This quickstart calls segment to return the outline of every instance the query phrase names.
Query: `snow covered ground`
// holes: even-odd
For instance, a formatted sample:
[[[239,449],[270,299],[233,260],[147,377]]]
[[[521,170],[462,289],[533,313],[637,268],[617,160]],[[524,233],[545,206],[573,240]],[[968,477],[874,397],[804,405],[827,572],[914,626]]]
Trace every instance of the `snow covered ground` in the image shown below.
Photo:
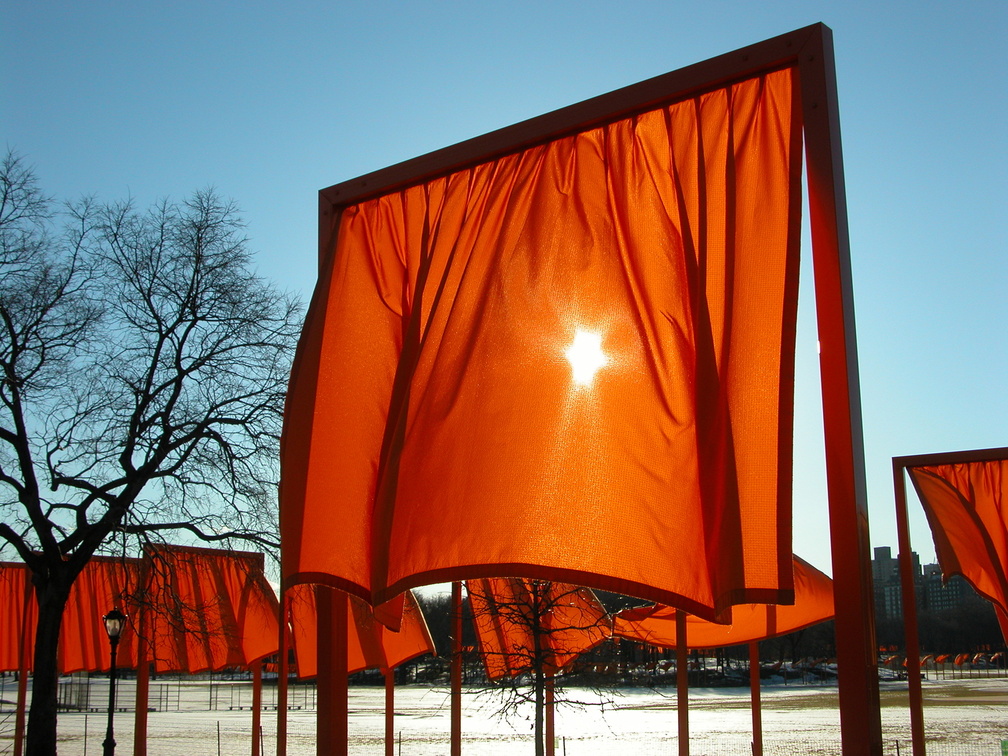
[[[148,730],[148,752],[151,756],[205,754],[237,755],[251,753],[250,685],[246,682],[170,681],[152,681]],[[579,690],[566,694],[585,701],[585,707],[558,709],[556,721],[557,755],[594,756],[621,754],[636,756],[670,756],[678,753],[675,690],[630,689],[618,692],[604,703],[591,691]],[[999,755],[1001,739],[1008,739],[1008,680],[995,678],[925,681],[925,720],[929,756]],[[767,755],[840,754],[839,718],[836,687],[792,685],[767,685],[762,692],[764,751]],[[702,756],[750,755],[751,715],[747,688],[691,689],[689,707],[690,753]],[[405,756],[442,756],[448,753],[449,703],[447,688],[406,686],[396,689],[396,753]],[[531,708],[512,720],[497,719],[498,698],[471,690],[463,696],[463,751],[467,756],[531,754]],[[106,721],[107,681],[92,677],[83,703],[95,710],[59,714],[60,756],[100,755]],[[351,755],[384,754],[384,691],[380,688],[354,687],[350,694]],[[881,693],[885,754],[909,755],[909,723],[905,684],[885,682]],[[292,756],[315,754],[314,691],[303,688],[291,692],[292,709],[288,721],[288,753]],[[4,703],[0,712],[0,754],[11,752],[13,686],[9,680],[0,691]],[[115,734],[118,754],[132,754],[133,711],[117,713]],[[262,753],[273,754],[276,747],[276,711],[263,712]],[[132,710],[132,681],[123,681],[118,705]],[[273,703],[276,690],[265,688],[264,703]]]

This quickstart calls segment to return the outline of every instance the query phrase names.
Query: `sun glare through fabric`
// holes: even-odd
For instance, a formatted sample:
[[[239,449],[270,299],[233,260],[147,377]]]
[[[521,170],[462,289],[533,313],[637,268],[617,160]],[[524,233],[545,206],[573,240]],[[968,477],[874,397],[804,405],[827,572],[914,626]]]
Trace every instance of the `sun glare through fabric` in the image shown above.
[[[566,357],[571,364],[573,381],[580,386],[589,387],[592,383],[596,373],[600,368],[608,364],[609,360],[601,348],[601,334],[584,331],[579,329],[575,334],[574,341],[565,352]]]

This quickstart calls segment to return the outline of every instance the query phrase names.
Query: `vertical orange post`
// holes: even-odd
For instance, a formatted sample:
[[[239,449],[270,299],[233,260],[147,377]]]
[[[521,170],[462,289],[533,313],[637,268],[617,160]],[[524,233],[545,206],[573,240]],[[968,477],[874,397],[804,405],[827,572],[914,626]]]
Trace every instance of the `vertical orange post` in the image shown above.
[[[893,468],[897,529],[899,550],[898,557],[901,582],[902,603],[910,711],[912,748],[914,756],[925,756],[925,746],[920,668],[919,643],[911,542],[908,520],[904,467],[902,462],[894,457]]]
[[[14,748],[14,756],[22,756],[23,752],[23,745],[25,730],[26,697],[27,695],[27,679],[28,673],[26,659],[22,657],[22,662],[20,666],[19,673],[17,696],[17,705],[15,719]]]
[[[277,696],[277,741],[276,752],[277,756],[286,756],[287,748],[288,680],[288,638],[287,634],[288,622],[287,592],[281,587],[279,599],[279,626]]]
[[[30,644],[30,635],[27,624],[32,597],[32,584],[30,578],[31,574],[27,564],[24,568],[24,594],[20,625],[19,648],[19,669],[14,739],[14,756],[22,756],[24,747],[25,727],[25,718],[27,707],[27,692],[28,660],[31,653]]]
[[[137,628],[137,668],[134,735],[134,756],[147,756],[147,739],[149,700],[149,679],[150,675],[149,654],[149,641],[147,637],[147,609],[141,605],[138,609]]]
[[[261,730],[262,694],[262,660],[256,660],[251,666],[253,686],[252,707],[252,748],[251,752],[252,756],[260,756]]]
[[[555,677],[551,674],[546,676],[545,693],[545,727],[546,749],[546,756],[554,756],[555,752]]]
[[[677,704],[679,756],[689,756],[688,696],[688,655],[686,621],[686,613],[682,610],[676,610],[676,653],[677,675]]]
[[[349,737],[348,716],[349,712],[348,667],[348,646],[349,598],[345,592],[333,590],[333,617],[334,629],[333,638],[335,690],[336,749],[331,752],[339,756],[347,756],[349,748]]]
[[[763,752],[761,706],[760,658],[758,641],[751,641],[749,645],[749,654],[751,701],[753,731],[752,752],[753,756],[762,756]]]
[[[316,740],[318,756],[327,756],[331,753],[335,753],[335,737],[333,730],[335,716],[334,705],[332,645],[333,637],[333,620],[332,589],[326,586],[316,585],[314,589],[316,599],[317,615],[317,677]]]
[[[348,749],[347,629],[348,615],[348,601],[345,593],[318,584],[315,588],[318,621],[317,722],[317,752],[319,756],[346,756]]]
[[[394,732],[394,668],[386,669],[384,674],[385,678],[385,756],[394,756],[395,737]]]
[[[832,34],[828,27],[818,24],[798,54],[806,156],[815,296],[818,325],[827,482],[833,570],[842,748],[845,756],[882,756],[882,740],[868,518],[849,239]]]
[[[455,580],[452,584],[452,649],[450,678],[451,682],[451,721],[450,725],[451,733],[451,756],[461,756],[461,695],[462,673],[462,603],[461,582]]]

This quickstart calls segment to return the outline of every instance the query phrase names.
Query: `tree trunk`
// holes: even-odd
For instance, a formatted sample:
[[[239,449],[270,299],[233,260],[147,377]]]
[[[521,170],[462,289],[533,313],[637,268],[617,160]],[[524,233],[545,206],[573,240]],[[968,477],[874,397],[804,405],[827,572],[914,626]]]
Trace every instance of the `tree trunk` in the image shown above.
[[[26,742],[26,756],[56,756],[57,747],[58,645],[63,614],[69,596],[69,582],[65,586],[61,576],[36,583],[36,596],[38,604],[38,615],[33,662],[31,706],[29,711]]]

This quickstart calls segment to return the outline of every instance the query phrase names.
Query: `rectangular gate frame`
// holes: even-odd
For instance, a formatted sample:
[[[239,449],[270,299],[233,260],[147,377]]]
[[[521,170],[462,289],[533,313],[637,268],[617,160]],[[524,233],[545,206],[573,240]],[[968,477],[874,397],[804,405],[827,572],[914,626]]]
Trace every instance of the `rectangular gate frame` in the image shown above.
[[[836,616],[835,620],[842,747],[846,756],[881,756],[882,744],[861,411],[848,231],[832,31],[824,24],[815,24],[483,135],[321,190],[319,196],[319,265],[333,248],[342,208],[594,127],[663,106],[767,72],[794,66],[798,73],[804,132],[822,390],[827,482]]]
[[[907,469],[926,466],[960,464],[1008,459],[1008,447],[964,451],[920,454],[892,458],[898,545],[898,556],[903,616],[913,756],[925,756],[926,748],[923,717],[923,704],[920,671],[920,650],[912,556],[912,550],[906,494],[905,474]]]

